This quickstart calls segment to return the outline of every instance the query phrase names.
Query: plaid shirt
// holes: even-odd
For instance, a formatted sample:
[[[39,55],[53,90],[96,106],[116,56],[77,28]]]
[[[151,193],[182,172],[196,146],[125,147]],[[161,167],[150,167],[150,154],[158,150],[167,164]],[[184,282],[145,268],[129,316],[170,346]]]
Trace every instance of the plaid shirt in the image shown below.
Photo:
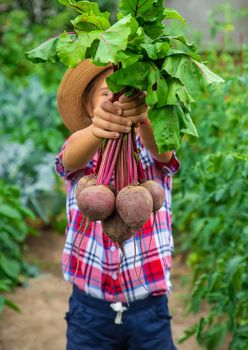
[[[131,302],[138,299],[143,299],[149,294],[157,295],[170,293],[172,289],[170,280],[171,256],[174,246],[171,228],[171,201],[172,177],[179,169],[180,165],[174,151],[173,158],[166,165],[155,160],[150,153],[142,144],[138,134],[136,140],[143,166],[146,170],[149,179],[153,179],[163,186],[165,193],[165,199],[163,207],[156,214],[155,222],[153,213],[149,219],[143,227],[135,236],[124,243],[125,254],[122,261],[122,252],[117,243],[112,242],[102,230],[101,221],[93,222],[86,231],[80,246],[77,262],[77,251],[81,235],[76,239],[70,260],[69,259],[73,243],[82,218],[75,197],[75,191],[78,181],[82,176],[94,173],[98,157],[98,152],[84,169],[72,172],[66,171],[61,161],[63,152],[66,146],[67,140],[56,157],[55,164],[56,172],[65,180],[67,193],[66,206],[67,217],[66,240],[62,256],[62,267],[65,280],[70,282],[76,271],[76,266],[78,262],[78,270],[73,281],[79,288],[89,295],[112,302]],[[117,275],[121,259],[122,263],[119,272],[119,279]],[[136,254],[135,263],[134,258]]]

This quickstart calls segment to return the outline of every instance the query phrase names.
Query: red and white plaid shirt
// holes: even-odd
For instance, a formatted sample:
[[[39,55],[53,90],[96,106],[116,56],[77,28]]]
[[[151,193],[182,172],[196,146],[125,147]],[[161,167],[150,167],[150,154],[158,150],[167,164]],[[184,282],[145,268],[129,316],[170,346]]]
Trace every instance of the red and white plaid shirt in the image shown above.
[[[179,169],[180,165],[175,153],[169,163],[163,164],[155,160],[150,153],[142,144],[138,134],[136,140],[143,166],[149,178],[154,180],[161,184],[165,192],[165,199],[163,207],[156,214],[156,219],[154,224],[154,213],[143,227],[141,231],[124,243],[125,252],[121,266],[119,278],[117,276],[120,262],[122,258],[122,253],[117,243],[112,242],[102,230],[101,221],[93,222],[86,231],[79,250],[78,270],[73,282],[82,290],[89,295],[112,302],[131,302],[138,299],[143,299],[149,294],[157,295],[170,293],[172,288],[170,280],[171,256],[174,246],[171,228],[171,203],[172,177]],[[76,234],[82,219],[82,215],[78,208],[75,196],[75,191],[78,181],[82,176],[94,173],[98,158],[98,152],[84,169],[73,172],[66,171],[61,161],[63,152],[66,146],[67,140],[56,157],[55,164],[56,172],[65,180],[67,193],[66,206],[67,217],[66,240],[62,256],[62,269],[66,281],[71,281],[75,273],[77,264],[77,250],[81,237],[81,233],[74,244],[69,266],[68,260]],[[135,266],[133,261],[136,253]]]

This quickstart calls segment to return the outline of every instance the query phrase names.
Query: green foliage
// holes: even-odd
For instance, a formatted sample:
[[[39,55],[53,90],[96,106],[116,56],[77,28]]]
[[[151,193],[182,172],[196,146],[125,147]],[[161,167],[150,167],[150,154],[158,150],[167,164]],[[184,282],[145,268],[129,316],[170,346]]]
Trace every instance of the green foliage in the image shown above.
[[[30,47],[38,45],[41,42],[57,35],[65,30],[72,31],[72,25],[70,22],[74,14],[74,10],[69,8],[65,10],[63,6],[59,4],[57,0],[31,0],[27,1],[15,0],[5,0],[1,2],[0,21],[1,32],[0,41],[1,48],[0,57],[1,73],[14,80],[19,84],[22,77],[22,85],[28,77],[33,74],[38,75],[42,82],[49,87],[57,87],[65,71],[65,67],[59,63],[55,66],[51,63],[46,64],[46,66],[38,65],[33,64],[26,59],[24,52],[30,50]],[[115,0],[99,0],[99,6],[102,11],[111,11],[111,21],[116,12],[116,4]],[[107,17],[104,21],[106,27]]]
[[[48,223],[51,217],[59,213],[64,205],[64,197],[60,192],[56,191],[57,187],[54,169],[54,158],[64,141],[66,134],[65,129],[57,113],[55,93],[46,93],[44,89],[36,79],[31,79],[27,88],[16,87],[15,84],[0,76],[0,102],[1,106],[0,121],[0,134],[1,138],[0,145],[0,175],[7,183],[20,186],[22,203],[30,207],[44,221]],[[50,197],[50,202],[45,198]]]
[[[0,42],[1,46],[0,58],[1,72],[3,74],[20,84],[20,78],[22,78],[22,85],[30,74],[37,74],[45,84],[50,86],[53,85],[58,84],[65,70],[63,66],[59,64],[55,67],[52,64],[47,66],[45,70],[43,66],[34,65],[30,62],[26,60],[24,53],[30,46],[41,41],[45,40],[58,33],[60,26],[67,27],[67,24],[71,15],[67,13],[58,14],[54,19],[54,17],[46,18],[45,25],[37,24],[30,25],[27,12],[19,10],[15,10],[4,14],[0,14],[1,34]]]
[[[38,80],[35,77],[30,79],[27,86],[15,86],[17,85],[0,75],[0,102],[1,108],[0,117],[0,135],[1,139],[5,135],[9,135],[9,140],[24,143],[27,139],[32,140],[37,150],[41,150],[45,152],[57,152],[58,148],[61,144],[68,133],[63,125],[61,118],[59,117],[56,105],[56,92],[47,92]]]
[[[125,66],[125,62],[126,58],[125,51],[127,48],[129,38],[133,36],[137,32],[138,28],[138,24],[134,18],[130,14],[121,19],[113,25],[107,30],[101,34],[99,44],[95,55],[94,56],[94,63],[101,65],[112,63],[116,64],[121,63]],[[135,52],[132,53],[135,55]]]
[[[181,153],[182,168],[179,180],[175,181],[175,187],[179,189],[174,193],[174,222],[176,229],[181,232],[180,245],[181,250],[189,252],[188,263],[194,273],[191,311],[198,312],[204,300],[208,302],[210,306],[209,314],[202,318],[198,324],[186,332],[185,339],[194,333],[198,341],[205,349],[210,350],[220,349],[227,336],[232,336],[232,340],[229,345],[229,350],[246,349],[248,342],[247,332],[248,326],[248,226],[248,202],[246,196],[248,181],[248,159],[247,155],[248,139],[248,114],[247,106],[248,94],[247,90],[248,78],[247,72],[240,77],[238,73],[235,78],[227,77],[226,83],[198,96],[198,103],[192,111],[192,115],[198,128],[200,138],[197,144],[190,148],[185,143]],[[224,53],[224,57],[215,57],[215,62],[222,63],[226,56]],[[232,66],[235,66],[235,56],[232,61]],[[236,67],[237,73],[241,67]],[[216,70],[222,69],[217,66]]]
[[[224,81],[222,79],[211,71],[203,64],[192,58],[188,59],[185,54],[174,54],[174,55],[167,57],[164,61],[162,68],[162,70],[166,71],[171,77],[179,79],[180,81],[191,94],[195,94],[200,91],[205,91],[208,86],[212,83],[220,83]]]
[[[87,1],[61,0],[62,4],[76,10],[80,14],[73,22],[75,35],[65,32],[58,37],[40,45],[31,51],[26,52],[26,56],[34,63],[48,61],[54,62],[59,61],[70,67],[74,67],[86,58],[91,58],[96,65],[106,65],[111,62],[114,67],[114,72],[107,80],[109,88],[115,93],[123,91],[127,93],[134,89],[141,89],[147,91],[147,97],[146,101],[150,108],[149,113],[153,128],[156,142],[160,153],[171,150],[180,148],[182,135],[186,134],[190,135],[189,140],[196,138],[198,133],[190,116],[191,106],[193,100],[191,96],[201,89],[205,89],[208,85],[220,83],[224,81],[212,72],[203,64],[194,44],[188,42],[184,36],[167,35],[163,20],[168,18],[183,21],[183,17],[175,10],[164,8],[162,0],[137,1],[138,0],[120,1],[119,6],[118,20],[111,27],[107,22],[108,14],[100,12],[96,3]],[[142,83],[137,72],[144,71]],[[169,130],[164,129],[169,126]]]
[[[43,43],[38,47],[35,55],[33,57],[33,53],[32,50],[29,54],[29,58],[31,59],[33,63],[42,63],[48,61],[54,63],[58,61],[58,57],[57,53],[54,49],[57,45],[59,38],[57,35],[56,37],[49,39]],[[74,38],[74,34],[68,34],[69,39],[70,38]]]
[[[60,3],[73,9],[81,14],[75,18],[72,22],[73,26],[77,29],[86,32],[97,30],[105,30],[109,28],[110,24],[109,19],[110,15],[108,12],[104,12],[104,13],[100,11],[97,3],[93,2],[91,3],[87,1],[79,1],[79,2],[71,0],[59,0]]]
[[[140,24],[145,24],[143,23],[148,22],[161,21],[165,16],[164,14],[163,1],[159,0],[156,1],[152,0],[140,0],[142,1],[133,0],[129,1],[121,0],[119,4],[119,11],[120,9],[119,15],[123,15],[125,16],[131,13],[132,17],[136,17]]]
[[[100,34],[99,30],[87,33],[83,32],[78,35],[70,36],[66,32],[61,35],[58,42],[57,47],[57,53],[60,61],[66,65],[70,66],[74,66],[81,62],[85,56],[88,48],[90,48],[95,40],[99,38]]]
[[[32,212],[21,204],[20,199],[20,192],[18,186],[11,186],[7,184],[1,179],[0,182],[0,214],[1,218],[0,223],[0,232],[1,230],[0,239],[0,313],[1,313],[5,305],[19,312],[19,307],[6,297],[6,292],[10,292],[15,285],[22,285],[28,276],[38,273],[33,269],[33,270],[23,261],[22,252],[22,245],[25,239],[30,232],[31,231],[25,221],[26,218],[35,218]]]
[[[152,107],[149,112],[149,116],[153,115],[153,128],[156,139],[159,144],[165,144],[165,149],[173,149],[173,145],[177,150],[180,146],[178,135],[180,132],[180,122],[178,116],[179,111],[177,106],[171,106],[163,108],[157,110]],[[159,130],[161,127],[161,121],[164,115],[169,116],[166,118],[166,122],[163,129]]]
[[[224,40],[223,44],[225,49],[232,49],[233,45],[233,39],[232,34],[234,33],[238,23],[242,18],[248,16],[248,11],[247,7],[243,7],[239,6],[235,8],[230,2],[226,1],[226,2],[216,5],[210,10],[208,20],[209,20],[211,35],[214,39],[220,32],[223,36]],[[242,44],[242,42],[239,43]]]
[[[182,22],[183,23],[187,22],[186,21],[184,17],[177,11],[175,9],[167,8],[164,10],[165,20],[172,19],[176,19]]]

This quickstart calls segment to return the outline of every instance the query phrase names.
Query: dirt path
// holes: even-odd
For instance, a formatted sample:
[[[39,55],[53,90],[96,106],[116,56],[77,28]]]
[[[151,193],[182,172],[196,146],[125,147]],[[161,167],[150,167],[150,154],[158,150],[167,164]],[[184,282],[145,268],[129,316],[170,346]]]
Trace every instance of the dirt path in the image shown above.
[[[64,318],[64,314],[67,309],[67,301],[71,291],[70,285],[63,280],[61,273],[60,259],[64,240],[64,236],[49,232],[45,232],[39,237],[32,237],[29,241],[30,250],[28,254],[28,260],[36,263],[40,266],[42,273],[39,277],[31,280],[27,288],[18,288],[14,294],[10,295],[10,298],[17,303],[22,310],[20,314],[6,308],[0,318],[0,350],[65,350],[65,338],[66,324]],[[187,269],[180,261],[179,257],[174,256],[172,279],[174,290],[169,299],[169,303],[170,311],[173,316],[172,324],[175,343],[183,333],[183,330],[192,325],[198,320],[200,316],[185,315],[184,306],[185,301],[189,293],[185,286],[183,287],[180,282],[182,276],[188,273]],[[177,346],[178,350],[201,350],[193,338],[182,344]]]

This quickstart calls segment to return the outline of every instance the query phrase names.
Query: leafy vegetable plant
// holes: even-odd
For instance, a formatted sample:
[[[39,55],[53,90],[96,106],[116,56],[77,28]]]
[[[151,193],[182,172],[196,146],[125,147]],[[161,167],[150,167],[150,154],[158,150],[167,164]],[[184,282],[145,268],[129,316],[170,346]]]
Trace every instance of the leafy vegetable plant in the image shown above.
[[[112,92],[117,93],[125,89],[127,93],[132,93],[133,88],[147,91],[146,101],[149,106],[149,117],[152,123],[156,142],[160,152],[180,149],[182,136],[186,134],[190,140],[194,141],[198,136],[196,128],[190,116],[191,108],[196,91],[205,89],[208,85],[222,82],[223,80],[208,69],[201,60],[196,47],[193,43],[188,42],[184,36],[168,35],[164,19],[175,19],[181,21],[186,21],[177,11],[163,7],[163,0],[132,0],[128,1],[120,0],[117,20],[114,24],[110,25],[108,12],[101,12],[96,2],[69,0],[59,0],[60,3],[78,12],[78,16],[72,21],[74,32],[65,32],[60,35],[50,39],[31,51],[26,53],[28,59],[35,63],[50,61],[55,62],[59,61],[69,67],[74,67],[85,58],[89,58],[97,65],[105,65],[112,63],[114,67],[114,72],[107,80],[108,86]]]
[[[193,274],[192,295],[190,308],[193,313],[206,309],[205,305],[207,301],[209,313],[203,316],[199,322],[185,332],[184,340],[194,334],[198,342],[204,349],[210,350],[223,349],[223,343],[228,350],[242,350],[247,348],[248,340],[248,267],[248,203],[247,199],[248,167],[247,149],[248,145],[248,116],[247,105],[248,95],[247,52],[243,52],[245,72],[240,76],[240,67],[236,63],[237,57],[229,55],[228,61],[231,66],[225,66],[226,82],[216,88],[212,88],[206,93],[199,95],[199,102],[193,112],[193,117],[197,124],[200,136],[199,142],[191,147],[184,143],[182,149],[182,154],[184,166],[174,182],[174,193],[173,208],[175,215],[175,231],[179,231],[181,235],[176,235],[178,249],[188,252],[187,261]],[[227,54],[212,57],[216,70],[222,70]],[[202,117],[203,110],[206,117]]]
[[[19,186],[21,199],[22,204],[32,209],[44,222],[49,223],[52,217],[56,216],[64,205],[64,196],[58,188],[59,188],[53,167],[54,154],[64,139],[65,135],[61,120],[57,114],[55,102],[55,94],[50,92],[46,92],[37,79],[31,78],[28,85],[24,87],[18,87],[11,81],[0,75],[0,102],[1,106],[0,119],[0,177],[5,180],[8,184]]]
[[[6,297],[6,292],[10,292],[15,285],[22,285],[28,275],[36,274],[36,271],[23,261],[22,254],[22,245],[25,239],[31,230],[25,222],[25,218],[35,218],[32,212],[21,204],[20,199],[20,192],[17,186],[9,185],[1,179],[0,184],[0,214],[1,218],[0,223],[0,229],[1,233],[0,238],[0,314],[5,305],[19,312],[19,307]]]

